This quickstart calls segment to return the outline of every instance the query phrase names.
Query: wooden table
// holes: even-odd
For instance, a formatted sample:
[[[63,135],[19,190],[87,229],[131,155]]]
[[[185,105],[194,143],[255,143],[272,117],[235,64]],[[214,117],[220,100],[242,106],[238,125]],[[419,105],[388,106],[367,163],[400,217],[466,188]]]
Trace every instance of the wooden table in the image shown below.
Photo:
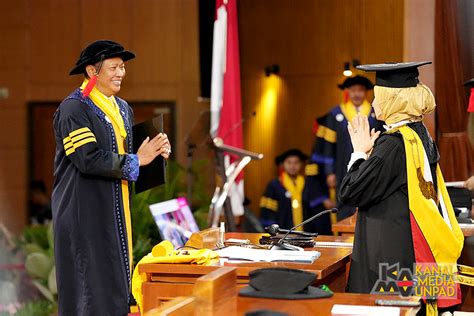
[[[329,298],[294,300],[256,298],[239,296],[239,289],[236,284],[236,267],[222,267],[198,279],[194,287],[193,294],[185,297],[178,297],[161,305],[155,309],[146,312],[144,316],[198,316],[224,315],[229,316],[240,315],[261,310],[268,310],[280,312],[290,315],[331,315],[332,308],[335,304],[374,306],[377,299],[386,299],[418,302],[419,298],[413,297],[404,298],[392,295],[384,295],[337,293]],[[400,308],[400,315],[414,315],[420,307],[414,308]]]
[[[352,252],[352,247],[319,247],[317,246],[313,248],[307,248],[307,250],[315,250],[321,252],[321,257],[311,264],[281,262],[238,262],[240,263],[222,261],[211,266],[202,266],[186,264],[143,264],[139,266],[139,273],[147,273],[147,279],[142,288],[144,296],[144,312],[157,306],[160,302],[169,300],[178,296],[186,296],[191,295],[196,279],[213,271],[223,266],[229,266],[236,267],[237,277],[237,283],[240,287],[245,286],[248,282],[248,274],[255,269],[273,267],[284,267],[302,269],[313,272],[317,275],[317,281],[315,285],[326,284],[332,290],[336,292],[343,292],[346,285],[346,275]],[[226,238],[248,239],[253,243],[258,243],[258,241],[263,234],[237,233],[227,233]],[[352,242],[354,238],[339,236],[318,236],[315,241],[330,242]]]
[[[354,236],[356,221],[357,217],[355,216],[358,214],[353,215],[335,223],[336,224],[332,224],[332,231],[339,234],[343,236]]]
[[[354,214],[354,215],[340,221],[332,225],[332,231],[338,233],[342,236],[354,236],[356,221],[356,214]],[[461,229],[465,237],[474,236],[474,224],[460,224]]]
[[[387,299],[398,300],[403,299],[398,296],[377,295],[369,294],[335,293],[333,297],[320,299],[296,300],[288,300],[266,299],[236,296],[235,301],[230,300],[229,302],[220,306],[213,310],[212,315],[244,315],[248,312],[264,309],[286,313],[289,315],[331,315],[331,310],[335,304],[375,306],[375,299]],[[419,308],[401,308],[400,316],[407,315],[415,315]],[[409,300],[404,297],[403,300]]]
[[[463,231],[463,235],[466,237],[474,236],[474,224],[460,224],[461,230]]]
[[[335,293],[332,297],[328,298],[297,300],[288,300],[244,297],[238,296],[238,290],[233,294],[217,299],[215,303],[210,302],[209,297],[201,295],[182,297],[177,298],[160,306],[159,308],[147,312],[144,316],[156,316],[160,315],[177,316],[204,316],[223,315],[230,316],[245,315],[246,313],[265,310],[284,313],[288,315],[315,315],[330,316],[333,308],[335,304],[346,305],[371,306],[377,306],[374,302],[378,299],[409,301],[418,301],[418,298],[413,297],[407,298],[391,295],[358,294],[346,293]],[[400,316],[416,315],[421,307],[400,307]]]

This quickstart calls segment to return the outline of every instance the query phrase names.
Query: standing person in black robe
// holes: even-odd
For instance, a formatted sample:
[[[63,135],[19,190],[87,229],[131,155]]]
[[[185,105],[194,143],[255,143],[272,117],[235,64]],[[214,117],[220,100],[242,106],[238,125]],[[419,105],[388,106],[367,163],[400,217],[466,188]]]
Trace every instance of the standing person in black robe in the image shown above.
[[[280,228],[289,229],[302,222],[304,217],[303,208],[303,192],[305,184],[305,180],[302,174],[303,166],[308,157],[303,152],[298,149],[290,149],[275,158],[275,162],[281,171],[279,177],[270,181],[260,201],[260,220],[264,228],[273,224],[278,224]],[[302,228],[297,229],[302,231]]]
[[[75,90],[59,105],[53,120],[56,143],[54,170],[55,179],[52,197],[56,273],[58,289],[58,314],[66,316],[82,315],[127,315],[129,310],[130,274],[133,260],[132,251],[130,208],[131,183],[139,176],[139,166],[147,165],[160,155],[167,159],[172,149],[166,135],[160,134],[151,140],[146,139],[135,155],[132,151],[132,137],[133,111],[125,101],[115,96],[120,90],[125,73],[125,62],[135,57],[133,53],[127,51],[119,44],[111,41],[101,40],[92,43],[84,49],[70,74],[83,74],[85,78],[81,87]]]
[[[347,288],[349,292],[364,293],[377,292],[381,289],[376,286],[384,276],[380,270],[381,264],[398,265],[398,269],[409,269],[413,274],[414,264],[449,264],[454,266],[462,248],[463,236],[455,217],[438,164],[439,158],[437,148],[422,121],[424,115],[433,111],[435,107],[434,97],[428,87],[418,81],[418,67],[430,62],[418,63],[383,64],[359,66],[363,70],[376,71],[376,79],[374,107],[378,119],[383,120],[388,124],[389,130],[381,135],[370,128],[366,117],[358,116],[347,126],[354,149],[348,167],[348,172],[340,186],[340,198],[343,203],[358,208],[358,212],[352,258]],[[459,304],[460,300],[459,290],[454,298],[437,298],[437,307],[444,308]],[[436,302],[428,300],[427,313],[433,315],[436,311]]]
[[[341,84],[337,86],[344,91],[346,101],[336,106],[328,113],[324,123],[319,126],[317,133],[318,140],[323,146],[322,154],[313,154],[318,161],[323,164],[323,172],[326,177],[326,181],[332,199],[336,201],[339,210],[337,214],[337,220],[341,220],[354,214],[356,208],[343,205],[335,194],[341,182],[347,171],[346,167],[352,152],[352,146],[349,135],[347,131],[347,124],[359,113],[369,117],[369,125],[377,130],[382,130],[383,124],[376,119],[371,105],[367,100],[367,94],[369,90],[373,89],[373,83],[367,78],[359,75],[357,76],[348,78]]]
[[[329,198],[328,188],[326,184],[326,177],[323,171],[324,169],[324,159],[322,161],[324,142],[321,138],[315,137],[315,141],[312,149],[312,153],[305,168],[305,186],[303,194],[303,201],[305,218],[309,218],[325,210],[335,207],[335,203]],[[328,235],[332,234],[330,214],[325,214],[305,226],[305,230],[311,232],[315,232],[321,235]],[[320,126],[324,126],[327,116],[327,115],[316,118],[313,129],[313,133],[317,135]]]

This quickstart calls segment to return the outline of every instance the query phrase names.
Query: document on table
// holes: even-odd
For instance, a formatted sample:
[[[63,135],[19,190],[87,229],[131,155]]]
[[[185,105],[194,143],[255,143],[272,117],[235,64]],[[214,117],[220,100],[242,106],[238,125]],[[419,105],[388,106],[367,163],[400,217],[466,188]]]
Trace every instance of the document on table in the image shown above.
[[[351,242],[322,242],[316,241],[315,247],[321,247],[336,248],[340,247],[345,248],[343,247],[351,248],[353,247],[353,243]]]
[[[221,258],[226,258],[229,260],[241,260],[259,262],[275,262],[282,261],[287,262],[312,263],[320,257],[321,253],[317,251],[302,251],[280,250],[253,249],[244,247],[235,246],[232,246],[217,250],[217,252]]]
[[[400,316],[400,307],[371,306],[349,305],[335,304],[331,311],[331,315],[336,316],[377,316],[381,315],[388,316]]]

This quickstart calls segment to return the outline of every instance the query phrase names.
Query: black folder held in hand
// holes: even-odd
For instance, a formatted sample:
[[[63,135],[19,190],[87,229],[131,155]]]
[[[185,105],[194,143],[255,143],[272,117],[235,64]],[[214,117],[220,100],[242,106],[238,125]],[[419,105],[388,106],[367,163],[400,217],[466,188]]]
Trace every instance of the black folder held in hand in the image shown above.
[[[139,175],[137,180],[135,183],[135,193],[139,193],[163,184],[166,182],[166,173],[165,169],[166,165],[165,159],[159,154],[149,165],[140,167]],[[163,132],[163,116],[162,114],[152,119],[133,126],[133,149],[135,153],[146,138],[150,136],[150,140],[154,138],[158,134]]]

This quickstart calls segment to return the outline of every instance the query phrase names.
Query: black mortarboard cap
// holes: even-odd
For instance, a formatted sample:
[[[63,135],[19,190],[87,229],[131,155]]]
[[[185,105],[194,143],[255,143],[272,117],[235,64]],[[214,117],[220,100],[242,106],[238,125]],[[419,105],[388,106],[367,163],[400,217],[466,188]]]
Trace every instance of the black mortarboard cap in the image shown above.
[[[108,40],[98,40],[88,45],[81,53],[79,58],[76,63],[74,67],[70,72],[69,75],[84,74],[86,66],[94,64],[102,60],[117,57],[121,57],[124,62],[129,60],[135,58],[135,54],[129,51],[124,50],[124,47],[118,43]]]
[[[306,161],[308,158],[308,156],[298,149],[289,149],[276,157],[275,160],[276,165],[279,165],[284,162],[287,158],[291,156],[295,156],[299,157],[302,161]]]
[[[312,286],[316,279],[316,274],[303,270],[283,268],[266,268],[252,271],[249,274],[249,286],[240,290],[239,294],[242,296],[263,298],[284,299],[290,299],[288,300],[299,299],[325,298],[333,296],[332,292],[326,291],[320,288]]]
[[[369,90],[373,89],[373,85],[371,81],[367,78],[363,76],[359,75],[355,75],[357,76],[347,78],[343,83],[338,85],[339,88],[343,90],[343,89],[348,88],[355,85],[361,85],[365,87],[365,88]]]
[[[394,88],[401,88],[416,87],[419,82],[418,77],[419,76],[418,67],[433,63],[430,61],[425,61],[421,62],[415,62],[393,63],[374,64],[358,65],[356,68],[368,72],[376,72],[376,80],[375,84],[379,86]]]
[[[474,78],[472,78],[468,80],[464,83],[465,86],[470,87],[474,87]]]

